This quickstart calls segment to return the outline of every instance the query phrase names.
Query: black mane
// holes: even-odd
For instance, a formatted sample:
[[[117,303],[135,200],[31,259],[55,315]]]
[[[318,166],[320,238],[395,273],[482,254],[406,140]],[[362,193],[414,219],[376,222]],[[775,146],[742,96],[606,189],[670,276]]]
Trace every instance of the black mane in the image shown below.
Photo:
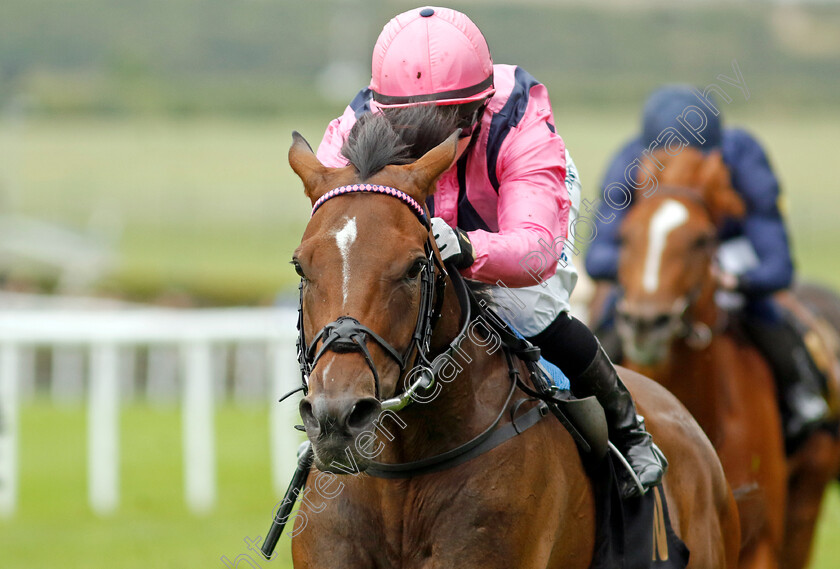
[[[341,154],[358,170],[360,180],[364,181],[390,164],[407,164],[415,161],[447,138],[456,128],[456,116],[445,107],[439,108],[426,105],[395,109],[389,109],[382,113],[368,113],[359,118],[351,130],[341,150]]]

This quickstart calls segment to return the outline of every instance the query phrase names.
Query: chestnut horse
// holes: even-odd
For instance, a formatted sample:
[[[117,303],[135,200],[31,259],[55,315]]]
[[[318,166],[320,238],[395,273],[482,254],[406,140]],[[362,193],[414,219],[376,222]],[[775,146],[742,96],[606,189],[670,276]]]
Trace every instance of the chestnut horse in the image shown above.
[[[406,463],[438,456],[474,438],[501,416],[500,428],[510,422],[512,386],[509,367],[526,377],[525,368],[477,336],[461,334],[470,324],[454,278],[443,271],[423,207],[438,178],[454,162],[458,139],[457,132],[410,164],[397,161],[393,131],[384,116],[370,115],[355,142],[363,147],[352,165],[336,169],[324,167],[301,136],[295,133],[288,160],[303,182],[314,211],[292,261],[301,277],[302,366],[309,379],[300,410],[315,457],[308,483],[322,498],[301,500],[305,527],[295,531],[292,544],[294,566],[299,569],[355,569],[546,568],[583,569],[590,566],[595,548],[595,507],[593,489],[572,437],[552,416],[488,452],[446,470],[391,480],[363,473],[387,463]],[[622,370],[622,377],[632,391],[654,437],[672,463],[663,485],[674,529],[690,549],[690,568],[735,568],[739,536],[737,509],[712,445],[682,405],[662,387],[633,372]],[[417,390],[413,401],[399,396],[418,387],[408,369],[446,352],[459,361],[457,377],[438,377],[429,391]]]
[[[756,349],[728,323],[728,317],[715,302],[716,285],[713,272],[718,226],[725,218],[743,216],[745,207],[731,185],[729,174],[718,152],[706,156],[688,147],[674,157],[659,151],[643,165],[656,176],[657,191],[649,197],[640,197],[620,227],[622,242],[618,279],[623,296],[617,307],[616,325],[625,358],[624,364],[653,378],[678,397],[698,420],[717,450],[739,507],[742,535],[740,567],[799,569],[805,566],[824,489],[837,472],[840,448],[835,437],[825,431],[814,434],[790,460],[786,460],[775,386],[771,372]],[[638,181],[651,189],[653,179]]]

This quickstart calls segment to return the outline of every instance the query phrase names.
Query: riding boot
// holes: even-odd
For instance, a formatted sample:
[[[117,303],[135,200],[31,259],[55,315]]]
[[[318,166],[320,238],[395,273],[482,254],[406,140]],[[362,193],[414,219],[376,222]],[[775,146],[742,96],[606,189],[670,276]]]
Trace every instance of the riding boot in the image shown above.
[[[828,406],[822,394],[823,379],[812,360],[801,336],[791,325],[783,321],[777,323],[751,318],[745,322],[748,334],[753,342],[771,366],[776,383],[783,420],[786,445],[789,451],[794,448],[821,424],[828,414]]]
[[[612,321],[593,330],[593,332],[599,341],[603,350],[612,361],[622,361],[623,357],[623,349],[620,338],[618,334],[613,321]]]
[[[659,483],[667,468],[667,461],[644,428],[643,419],[638,416],[630,394],[619,378],[615,369],[597,339],[585,324],[564,311],[541,332],[528,339],[539,348],[546,359],[560,368],[569,379],[572,392],[579,397],[595,396],[605,412],[610,438],[626,459],[644,489]],[[639,490],[629,473],[625,473],[619,481],[623,497],[629,497],[638,494]]]
[[[651,436],[645,429],[643,416],[638,415],[630,393],[622,382],[607,355],[599,345],[594,359],[582,373],[570,381],[573,393],[578,397],[595,396],[604,409],[610,433],[610,438],[627,460],[645,490],[658,484],[667,470],[668,463],[663,453],[653,441]],[[620,481],[622,495],[626,498],[640,494],[636,484],[628,476]]]

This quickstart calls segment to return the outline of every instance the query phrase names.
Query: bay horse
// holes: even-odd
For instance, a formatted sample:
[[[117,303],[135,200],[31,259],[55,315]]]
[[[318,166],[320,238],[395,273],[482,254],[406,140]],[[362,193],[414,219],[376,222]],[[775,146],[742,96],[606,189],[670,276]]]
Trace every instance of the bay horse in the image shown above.
[[[717,450],[739,507],[742,535],[741,568],[801,569],[806,564],[824,490],[840,466],[840,449],[836,436],[821,430],[812,435],[793,456],[786,458],[775,384],[770,370],[756,349],[728,321],[728,315],[717,306],[714,273],[718,225],[727,218],[743,216],[745,205],[732,187],[728,171],[719,153],[704,155],[694,148],[685,148],[675,156],[659,150],[644,161],[640,185],[657,188],[650,197],[640,197],[622,223],[618,283],[623,295],[617,306],[616,329],[623,345],[624,365],[648,375],[678,397],[699,422]]]
[[[307,487],[317,489],[321,498],[303,499],[300,508],[305,524],[292,538],[293,563],[297,569],[440,569],[458,567],[490,569],[589,568],[596,547],[594,491],[571,435],[551,417],[485,453],[447,469],[391,479],[369,475],[372,470],[438,457],[477,437],[497,420],[500,429],[511,423],[511,373],[525,374],[523,365],[488,345],[481,335],[464,335],[472,326],[455,275],[445,272],[427,222],[426,199],[434,192],[436,179],[454,163],[459,131],[409,164],[399,157],[400,139],[385,116],[367,114],[356,138],[352,163],[342,168],[325,168],[299,133],[294,134],[288,162],[301,179],[314,210],[292,261],[301,278],[301,350],[307,390],[299,409],[315,456]],[[682,405],[662,387],[632,371],[620,371],[671,466],[663,484],[674,530],[690,549],[690,568],[735,568],[739,536],[737,509],[712,445]],[[455,375],[440,369],[431,389],[419,391],[408,368],[445,354],[458,361]]]

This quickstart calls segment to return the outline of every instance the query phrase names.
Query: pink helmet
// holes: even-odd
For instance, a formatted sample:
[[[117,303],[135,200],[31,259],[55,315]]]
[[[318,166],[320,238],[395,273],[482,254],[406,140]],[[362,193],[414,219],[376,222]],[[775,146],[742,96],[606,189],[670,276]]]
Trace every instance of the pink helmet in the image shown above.
[[[387,108],[399,107],[425,103],[443,105],[468,103],[486,98],[493,94],[493,62],[485,39],[476,25],[464,14],[448,8],[426,7],[415,9],[396,16],[383,29],[374,48],[372,62],[372,76],[370,86],[376,106]]]

